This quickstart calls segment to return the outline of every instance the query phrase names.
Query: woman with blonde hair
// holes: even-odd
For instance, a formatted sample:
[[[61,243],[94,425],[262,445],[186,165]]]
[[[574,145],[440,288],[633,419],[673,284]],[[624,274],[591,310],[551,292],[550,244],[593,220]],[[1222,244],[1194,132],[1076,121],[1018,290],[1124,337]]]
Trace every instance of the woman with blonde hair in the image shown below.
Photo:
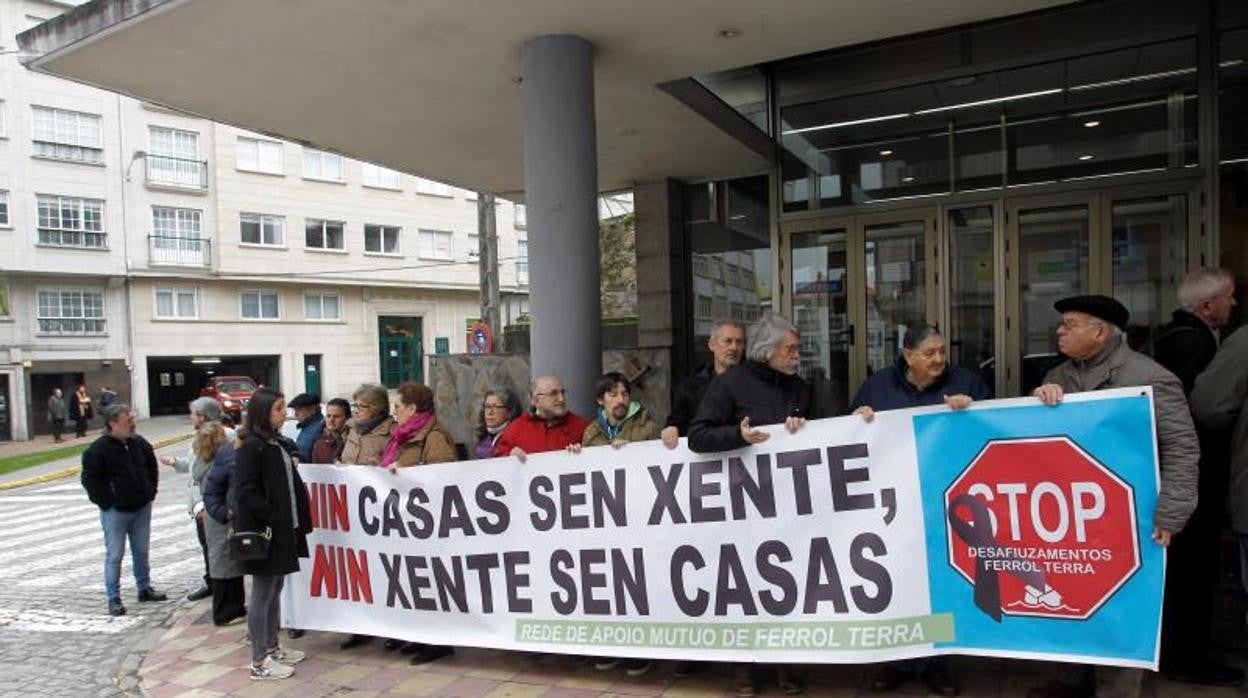
[[[390,440],[395,421],[389,412],[389,395],[383,386],[372,384],[363,384],[352,394],[352,417],[347,426],[347,433],[340,460],[343,464],[366,465],[380,465],[383,452]]]
[[[210,558],[205,531],[202,487],[204,479],[211,468],[218,448],[229,439],[219,420],[222,413],[219,403],[211,397],[200,397],[189,404],[190,422],[195,431],[190,448],[183,455],[176,457],[166,455],[159,458],[162,464],[172,467],[179,472],[191,474],[186,486],[188,515],[195,520],[197,535],[204,561],[203,585],[186,597],[190,601],[196,601],[212,595],[212,582]]]

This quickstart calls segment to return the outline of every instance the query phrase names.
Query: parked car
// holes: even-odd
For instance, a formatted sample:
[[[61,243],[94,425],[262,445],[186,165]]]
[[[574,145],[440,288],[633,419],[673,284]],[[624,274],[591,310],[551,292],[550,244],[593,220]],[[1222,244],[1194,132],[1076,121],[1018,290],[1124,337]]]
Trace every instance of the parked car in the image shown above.
[[[255,383],[249,376],[211,376],[201,391],[200,395],[215,398],[220,403],[223,412],[227,414],[234,420],[235,424],[241,424],[242,414],[257,387]]]

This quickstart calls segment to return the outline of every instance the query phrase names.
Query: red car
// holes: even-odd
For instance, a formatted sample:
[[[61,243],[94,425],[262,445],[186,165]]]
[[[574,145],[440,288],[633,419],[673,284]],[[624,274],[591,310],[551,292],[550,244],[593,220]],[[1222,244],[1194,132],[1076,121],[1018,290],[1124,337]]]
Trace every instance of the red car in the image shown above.
[[[201,396],[207,396],[216,399],[222,407],[222,411],[233,419],[235,424],[241,424],[241,416],[257,387],[255,383],[249,376],[212,376],[201,390]]]

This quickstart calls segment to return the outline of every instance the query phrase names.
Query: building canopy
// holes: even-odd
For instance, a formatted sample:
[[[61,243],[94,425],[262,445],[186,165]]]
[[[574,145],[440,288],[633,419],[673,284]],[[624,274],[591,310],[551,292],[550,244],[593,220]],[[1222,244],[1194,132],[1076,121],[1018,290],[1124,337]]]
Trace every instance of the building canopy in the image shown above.
[[[906,0],[881,4],[851,0],[715,0],[680,2],[661,0],[537,0],[518,2],[448,0],[343,2],[339,0],[94,0],[18,36],[24,62],[32,69],[122,93],[144,101],[471,189],[520,196],[524,188],[521,47],[530,38],[548,34],[576,34],[593,43],[600,190],[608,191],[666,177],[693,179],[733,176],[769,169],[768,159],[659,88],[659,84],[803,54],[1045,8],[1066,0]]]

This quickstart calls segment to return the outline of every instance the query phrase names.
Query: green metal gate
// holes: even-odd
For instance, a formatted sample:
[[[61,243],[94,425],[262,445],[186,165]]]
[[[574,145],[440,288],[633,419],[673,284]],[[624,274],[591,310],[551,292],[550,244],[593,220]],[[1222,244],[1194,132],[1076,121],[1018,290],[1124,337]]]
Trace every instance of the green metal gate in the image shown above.
[[[423,355],[421,327],[421,317],[379,317],[379,347],[381,382],[388,388],[396,388],[405,381],[423,382]]]

